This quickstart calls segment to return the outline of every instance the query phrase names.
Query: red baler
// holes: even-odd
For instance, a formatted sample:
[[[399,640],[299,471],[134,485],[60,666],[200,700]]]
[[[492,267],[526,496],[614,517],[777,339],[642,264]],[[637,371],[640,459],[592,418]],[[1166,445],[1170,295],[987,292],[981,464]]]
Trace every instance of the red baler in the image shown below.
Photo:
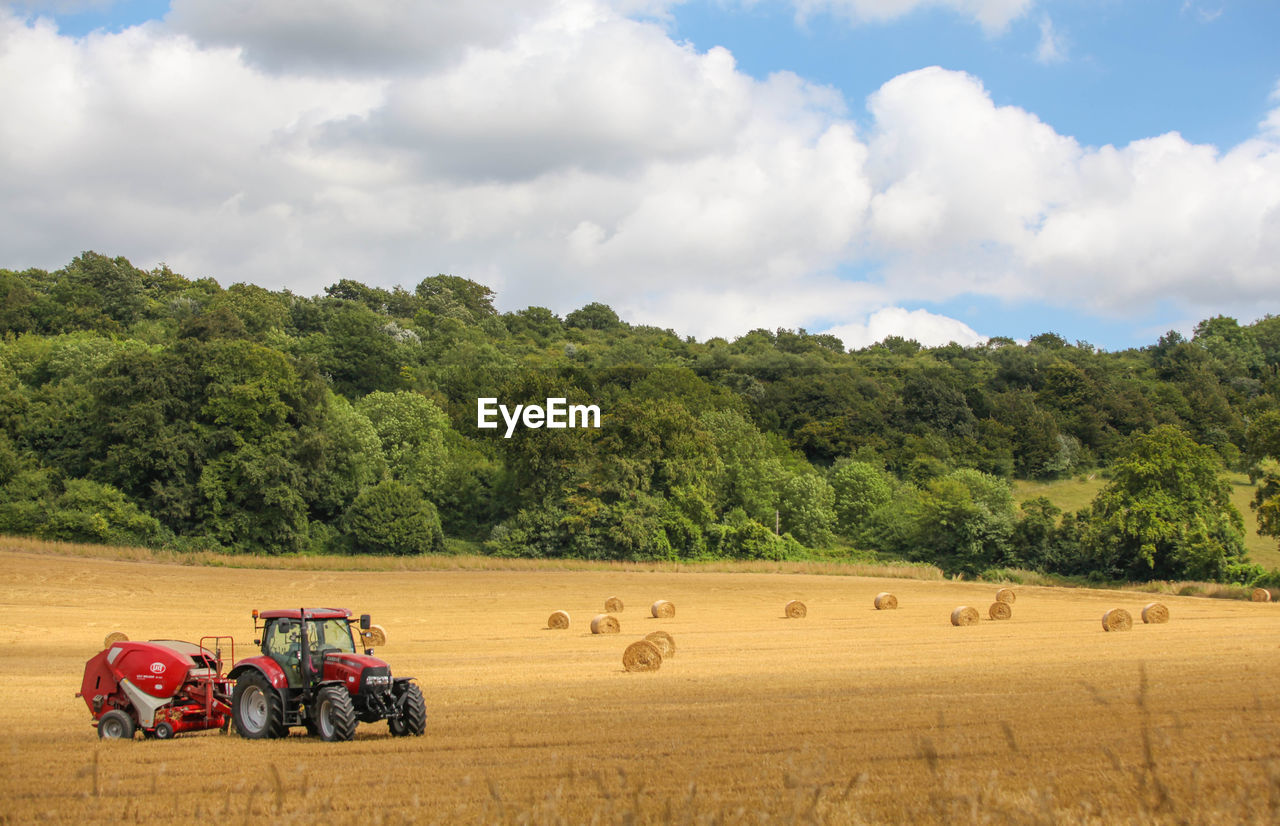
[[[86,663],[81,691],[76,695],[83,697],[91,712],[100,737],[106,739],[131,739],[138,728],[148,737],[167,739],[177,733],[226,727],[229,721],[232,681],[222,676],[222,641],[231,645],[230,661],[234,662],[234,641],[229,637],[204,637],[199,644],[172,640],[155,640],[147,642],[122,641],[113,643]]]

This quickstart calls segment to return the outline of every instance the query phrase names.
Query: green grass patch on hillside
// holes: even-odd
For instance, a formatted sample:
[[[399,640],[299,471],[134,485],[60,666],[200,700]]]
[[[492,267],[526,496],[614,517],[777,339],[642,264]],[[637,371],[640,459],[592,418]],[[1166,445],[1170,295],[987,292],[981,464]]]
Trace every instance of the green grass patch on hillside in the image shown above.
[[[1054,505],[1066,512],[1075,512],[1088,506],[1106,482],[1097,472],[1086,476],[1045,482],[1041,481],[1013,480],[1013,497],[1016,503],[1042,497],[1049,499]]]
[[[1268,569],[1280,568],[1280,547],[1275,539],[1258,535],[1256,513],[1250,506],[1256,491],[1256,486],[1250,483],[1247,475],[1242,473],[1234,473],[1227,476],[1231,489],[1231,500],[1243,517],[1244,522],[1246,550],[1250,561],[1257,563]]]
[[[1098,474],[1092,474],[1082,478],[1073,478],[1046,482],[1015,480],[1013,484],[1013,496],[1016,503],[1043,496],[1065,512],[1074,512],[1088,506],[1107,481]],[[1257,534],[1257,524],[1254,512],[1250,507],[1256,488],[1244,473],[1229,473],[1226,477],[1231,486],[1231,500],[1244,519],[1245,547],[1249,560],[1269,569],[1280,568],[1280,549],[1276,540]]]

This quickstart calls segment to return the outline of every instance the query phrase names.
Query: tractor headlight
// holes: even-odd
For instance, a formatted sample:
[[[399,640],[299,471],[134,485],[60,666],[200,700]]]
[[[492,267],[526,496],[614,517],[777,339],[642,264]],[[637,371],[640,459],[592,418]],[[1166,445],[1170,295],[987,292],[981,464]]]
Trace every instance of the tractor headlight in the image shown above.
[[[390,690],[392,683],[392,679],[388,667],[372,667],[365,669],[361,679],[361,693],[384,693]]]

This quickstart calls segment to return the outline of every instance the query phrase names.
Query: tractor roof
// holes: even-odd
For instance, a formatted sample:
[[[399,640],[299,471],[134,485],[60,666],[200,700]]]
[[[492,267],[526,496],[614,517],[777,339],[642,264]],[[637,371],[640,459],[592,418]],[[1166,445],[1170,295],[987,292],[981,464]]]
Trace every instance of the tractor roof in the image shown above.
[[[337,619],[348,618],[352,615],[348,609],[326,608],[316,608],[312,609],[305,609],[305,619]],[[259,617],[263,619],[285,618],[298,619],[303,609],[280,609],[259,612]]]

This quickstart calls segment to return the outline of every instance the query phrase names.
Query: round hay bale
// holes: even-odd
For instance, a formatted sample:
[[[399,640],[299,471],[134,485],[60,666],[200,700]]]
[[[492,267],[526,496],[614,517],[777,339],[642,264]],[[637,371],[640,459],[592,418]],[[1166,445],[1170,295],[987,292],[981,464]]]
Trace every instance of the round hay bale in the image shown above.
[[[592,619],[590,626],[593,634],[616,634],[620,632],[620,626],[617,618],[609,614],[599,614]]]
[[[547,622],[547,627],[556,630],[563,630],[570,627],[570,615],[565,611],[561,610],[557,610],[550,615]]]
[[[359,632],[364,644],[369,647],[379,647],[387,645],[387,635],[385,630],[382,626],[374,624],[368,629],[360,629]]]
[[[997,591],[996,598],[997,601],[1011,605],[1016,601],[1016,594],[1012,589],[1006,588],[1002,588]]]
[[[979,613],[976,609],[966,606],[959,606],[952,611],[951,616],[951,624],[954,626],[968,626],[977,624],[979,620]]]
[[[604,609],[606,613],[621,613],[624,609],[624,602],[619,598],[615,596],[606,599]]]
[[[1012,611],[1008,602],[998,600],[989,606],[989,617],[993,620],[1005,620],[1010,619],[1012,615]]]
[[[651,607],[651,613],[654,618],[671,618],[675,616],[675,607],[673,603],[665,600],[658,600],[653,603]]]
[[[1132,618],[1127,610],[1117,608],[1105,612],[1102,618],[1102,625],[1105,631],[1124,631],[1131,630],[1132,626]]]
[[[891,610],[898,608],[898,599],[892,594],[887,592],[883,592],[876,595],[874,602],[876,610]]]
[[[631,643],[625,650],[623,656],[623,665],[627,672],[649,672],[658,670],[662,666],[663,657],[657,646],[652,642],[646,639]]]
[[[790,600],[785,607],[785,613],[788,618],[804,618],[807,614],[807,609],[803,602],[796,600]]]
[[[671,634],[665,631],[659,630],[650,633],[646,635],[645,639],[654,644],[658,649],[664,659],[669,658],[675,654],[675,644]]]
[[[128,641],[128,637],[124,632],[118,631],[113,631],[106,635],[103,646],[105,648],[109,648],[114,644],[118,642]]]
[[[1160,624],[1167,623],[1169,619],[1169,613],[1168,608],[1163,604],[1158,602],[1154,602],[1147,605],[1142,609],[1141,616],[1143,622],[1149,624]]]
[[[1255,588],[1251,594],[1251,601],[1256,602],[1272,602],[1272,597],[1271,592],[1265,588]]]

